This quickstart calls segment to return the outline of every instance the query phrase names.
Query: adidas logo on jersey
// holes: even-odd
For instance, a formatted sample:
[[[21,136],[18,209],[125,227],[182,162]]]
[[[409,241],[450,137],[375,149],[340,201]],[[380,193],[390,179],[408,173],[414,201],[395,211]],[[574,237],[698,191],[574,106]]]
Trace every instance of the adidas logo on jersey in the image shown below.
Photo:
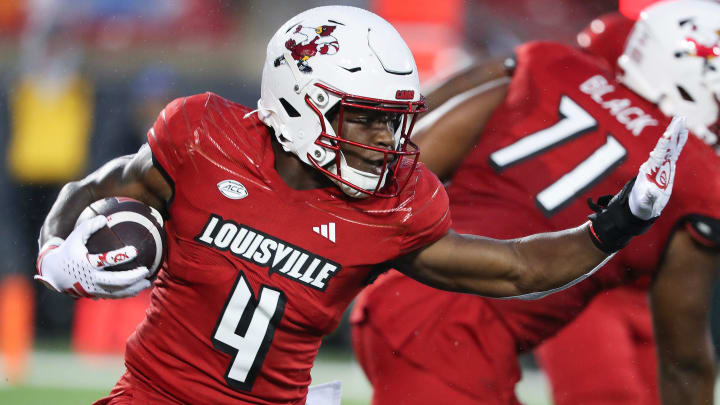
[[[331,222],[327,224],[321,224],[323,225],[313,227],[313,231],[318,234],[334,243],[336,242],[335,223]]]
[[[235,257],[262,267],[268,267],[270,275],[276,273],[317,290],[324,291],[331,278],[342,269],[339,264],[277,238],[231,220],[225,220],[216,214],[211,214],[202,230],[193,240],[221,251],[228,251]]]

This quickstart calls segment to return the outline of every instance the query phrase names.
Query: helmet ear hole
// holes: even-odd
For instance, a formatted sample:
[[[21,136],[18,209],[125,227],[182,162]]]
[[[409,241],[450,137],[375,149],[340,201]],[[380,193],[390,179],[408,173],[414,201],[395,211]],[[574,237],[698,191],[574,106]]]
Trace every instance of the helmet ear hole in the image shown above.
[[[682,98],[687,101],[691,102],[695,102],[694,98],[682,87],[680,86],[676,86],[677,89]]]
[[[294,118],[299,117],[302,115],[284,98],[279,98],[279,100],[284,109],[288,115],[289,117]]]

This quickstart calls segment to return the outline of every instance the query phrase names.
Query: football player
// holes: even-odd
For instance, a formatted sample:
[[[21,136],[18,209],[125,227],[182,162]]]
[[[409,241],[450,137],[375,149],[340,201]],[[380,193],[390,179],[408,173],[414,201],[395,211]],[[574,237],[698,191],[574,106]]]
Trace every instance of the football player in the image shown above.
[[[551,385],[555,405],[568,405],[580,403],[595,404],[608,403],[634,405],[649,405],[660,404],[658,381],[656,349],[653,334],[653,324],[648,299],[649,275],[644,275],[634,282],[606,291],[596,296],[581,314],[552,338],[542,344],[535,352]],[[635,22],[619,13],[611,13],[595,19],[577,37],[578,45],[586,51],[600,56],[608,62],[611,69],[617,69],[617,60],[623,53],[625,41]],[[708,268],[710,275],[715,271]]]
[[[102,215],[74,226],[79,213],[95,199],[117,195],[139,199],[165,212],[169,259],[155,281],[147,316],[126,345],[126,372],[108,397],[97,403],[230,403],[303,404],[307,394],[312,364],[323,336],[335,328],[348,304],[375,273],[393,266],[436,288],[500,297],[537,298],[584,277],[656,220],[670,197],[677,159],[688,135],[681,118],[669,125],[647,159],[631,162],[641,170],[627,175],[630,180],[613,201],[603,202],[587,223],[555,232],[504,241],[451,232],[447,194],[435,175],[417,163],[418,150],[409,139],[416,115],[425,110],[413,56],[395,29],[380,17],[359,8],[334,6],[311,9],[292,18],[277,31],[268,44],[258,107],[255,111],[209,93],[174,100],[163,110],[148,134],[148,143],[134,155],[118,158],[84,179],[65,186],[41,229],[37,278],[55,290],[78,296],[120,298],[151,286],[146,268],[114,272],[101,269],[132,259],[137,252],[130,245],[89,260],[84,242],[107,221]]]
[[[650,294],[657,337],[662,400],[667,404],[712,404],[715,367],[708,325],[711,291],[719,261],[720,233],[720,158],[711,146],[718,116],[716,98],[720,89],[720,59],[711,56],[717,51],[720,5],[703,0],[664,2],[647,10],[636,25],[619,62],[623,74],[618,81],[605,60],[558,43],[534,42],[519,46],[511,62],[475,68],[448,82],[457,89],[474,81],[481,84],[428,114],[416,139],[425,152],[428,167],[449,180],[448,192],[454,228],[459,232],[480,233],[499,238],[514,238],[527,231],[540,232],[564,228],[585,209],[589,196],[607,194],[645,158],[643,152],[678,111],[688,115],[688,126],[696,133],[686,145],[676,174],[684,186],[676,189],[672,200],[650,232],[634,240],[611,261],[608,267],[581,284],[538,301],[496,300],[433,290],[395,271],[380,276],[375,283],[362,292],[352,314],[354,346],[359,359],[374,388],[373,404],[518,404],[514,391],[521,374],[516,355],[532,349],[571,321],[598,293],[644,276],[653,276]],[[642,382],[624,380],[633,374],[606,375],[592,363],[584,362],[580,378],[604,379],[610,383],[638,386]],[[624,348],[607,339],[601,352]],[[595,400],[590,394],[570,401],[585,404]],[[623,299],[632,316],[634,301]],[[602,324],[595,326],[604,332],[615,326]],[[643,403],[641,397],[623,403]],[[593,351],[597,348],[587,344],[583,351]],[[430,100],[447,98],[442,92]]]

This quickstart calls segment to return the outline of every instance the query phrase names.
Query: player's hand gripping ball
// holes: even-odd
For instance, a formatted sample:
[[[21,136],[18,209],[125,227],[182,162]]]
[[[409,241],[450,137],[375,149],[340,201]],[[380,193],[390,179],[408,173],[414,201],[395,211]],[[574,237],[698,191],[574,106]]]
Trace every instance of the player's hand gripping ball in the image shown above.
[[[120,197],[112,197],[97,201],[85,209],[78,219],[75,228],[65,240],[56,237],[48,241],[40,250],[37,263],[38,274],[35,278],[57,291],[78,297],[101,298],[121,298],[135,295],[152,284],[149,280],[155,275],[165,256],[166,237],[162,225],[162,218],[157,211],[141,202],[132,199]]]
[[[163,227],[163,219],[157,210],[139,201],[130,198],[120,197],[109,197],[95,202],[86,208],[78,218],[76,225],[87,219],[103,214],[107,219],[107,225],[96,231],[87,241],[86,246],[90,257],[94,257],[100,266],[102,261],[112,265],[104,269],[111,271],[123,271],[142,266],[149,270],[148,278],[154,276],[162,263],[165,255],[166,237]],[[133,260],[122,261],[128,257],[115,257],[103,256],[104,253],[120,249],[127,246],[133,246],[137,251],[137,255]]]

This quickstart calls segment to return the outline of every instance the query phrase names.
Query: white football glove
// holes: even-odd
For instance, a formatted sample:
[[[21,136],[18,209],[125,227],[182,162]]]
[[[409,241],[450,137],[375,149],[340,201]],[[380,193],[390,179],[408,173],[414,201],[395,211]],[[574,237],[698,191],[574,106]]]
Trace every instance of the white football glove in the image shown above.
[[[126,246],[122,248],[101,254],[89,254],[85,244],[92,234],[106,225],[108,220],[102,214],[81,222],[70,234],[66,240],[57,237],[50,240],[41,248],[37,261],[37,268],[38,274],[33,277],[55,291],[66,293],[75,297],[98,298],[121,298],[134,296],[151,285],[150,281],[145,278],[151,274],[145,266],[125,271],[107,271],[102,269],[107,267],[124,263],[134,259],[138,253],[134,246]]]
[[[640,168],[634,185],[630,193],[628,202],[631,212],[640,219],[647,220],[659,216],[669,199],[672,191],[677,160],[688,136],[685,117],[674,117],[658,141],[649,158]]]

